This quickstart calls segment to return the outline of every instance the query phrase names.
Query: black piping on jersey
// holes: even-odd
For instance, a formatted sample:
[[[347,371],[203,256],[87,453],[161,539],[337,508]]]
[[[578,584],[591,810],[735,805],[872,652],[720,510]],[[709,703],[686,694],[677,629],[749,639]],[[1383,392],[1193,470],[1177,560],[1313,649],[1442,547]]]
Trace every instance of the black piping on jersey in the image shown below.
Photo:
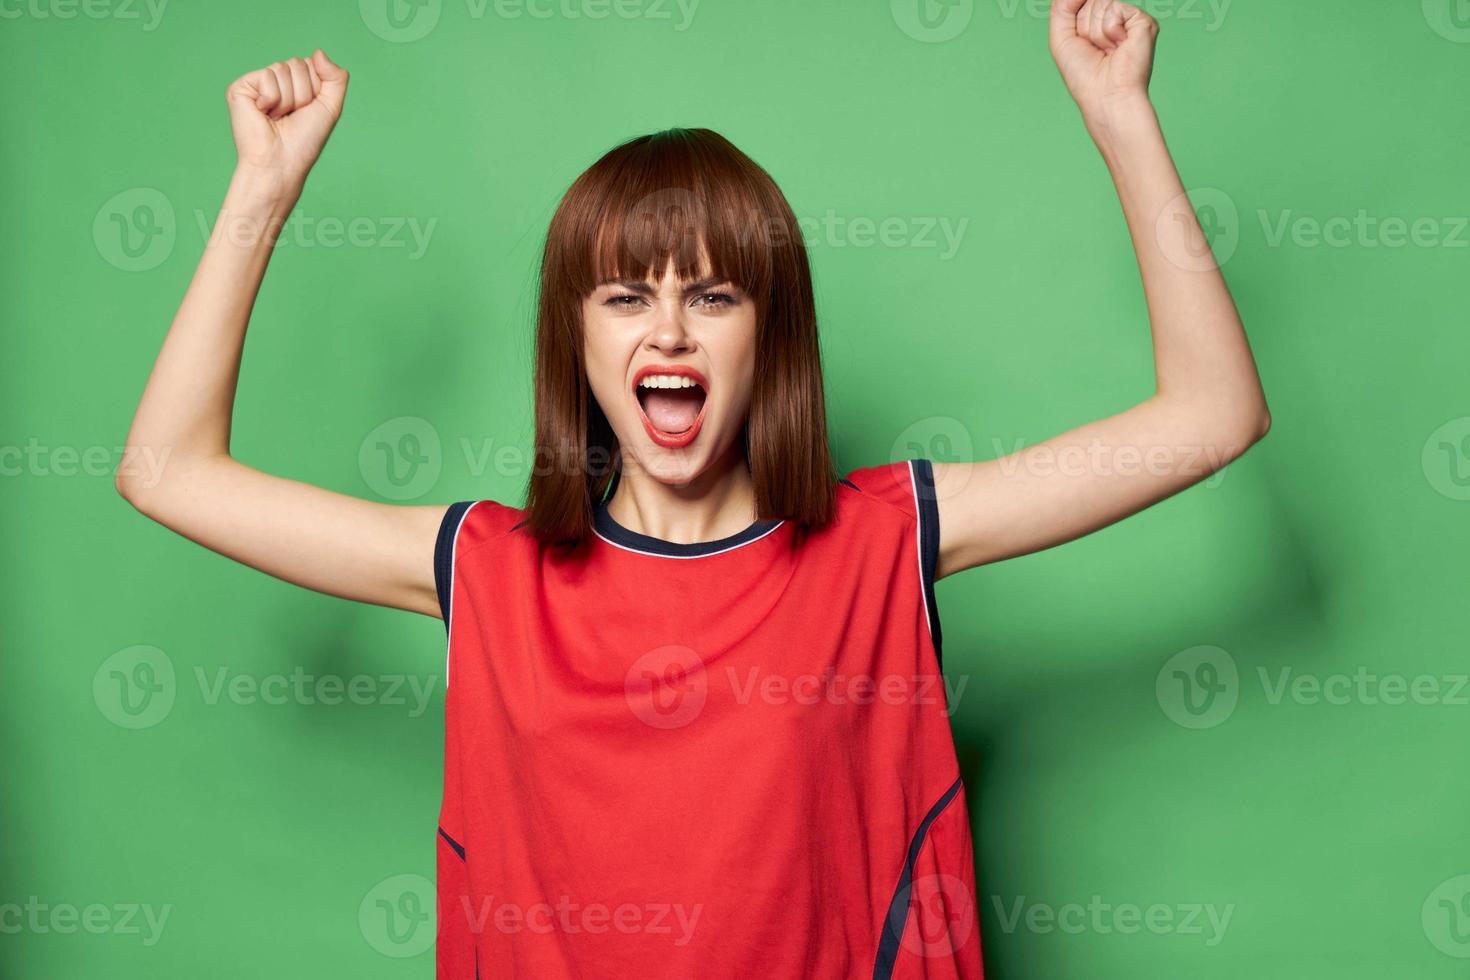
[[[743,530],[727,537],[705,542],[677,543],[639,533],[626,528],[616,522],[609,513],[607,503],[603,502],[594,508],[593,525],[595,533],[608,542],[631,551],[675,558],[691,558],[707,556],[730,550],[752,542],[768,534],[785,522],[780,519],[764,519],[756,521]]]
[[[459,528],[473,502],[457,502],[449,506],[441,522],[436,541],[434,559],[435,584],[441,613],[447,634],[449,628],[452,585],[454,546]]]
[[[439,834],[449,845],[456,853],[462,861],[465,860],[465,848],[448,834],[441,825],[438,829]]]
[[[907,921],[911,897],[913,869],[924,843],[929,827],[958,793],[961,787],[961,779],[957,777],[955,781],[928,812],[911,840],[902,872],[887,914],[884,921],[873,971],[873,980],[889,980],[893,972],[899,947]]]
[[[926,458],[909,460],[918,518],[919,546],[922,582],[930,632],[938,663],[942,670],[942,642],[941,629],[934,589],[940,541],[939,517],[932,462]]]

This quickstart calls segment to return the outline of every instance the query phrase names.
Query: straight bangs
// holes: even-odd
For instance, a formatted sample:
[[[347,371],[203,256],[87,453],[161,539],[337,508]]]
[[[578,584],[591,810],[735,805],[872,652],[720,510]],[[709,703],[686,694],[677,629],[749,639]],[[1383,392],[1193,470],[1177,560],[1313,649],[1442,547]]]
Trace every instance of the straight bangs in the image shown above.
[[[737,285],[765,311],[775,276],[772,244],[797,229],[793,217],[788,225],[784,199],[775,203],[752,181],[733,155],[720,152],[692,135],[694,131],[674,131],[624,145],[588,171],[570,193],[564,274],[573,292],[584,298],[600,284],[614,279],[659,280],[671,266],[681,282],[714,277]]]
[[[761,516],[817,525],[831,519],[836,485],[828,446],[814,300],[806,251],[796,217],[771,176],[725,138],[709,129],[675,129],[636,138],[610,150],[570,186],[551,221],[542,259],[536,345],[535,394],[536,459],[527,493],[528,527],[541,540],[574,543],[590,533],[593,509],[612,485],[618,462],[616,436],[590,391],[585,372],[581,304],[600,284],[615,280],[659,281],[670,268],[682,283],[714,277],[738,286],[754,304],[757,320],[755,385],[744,440]]]

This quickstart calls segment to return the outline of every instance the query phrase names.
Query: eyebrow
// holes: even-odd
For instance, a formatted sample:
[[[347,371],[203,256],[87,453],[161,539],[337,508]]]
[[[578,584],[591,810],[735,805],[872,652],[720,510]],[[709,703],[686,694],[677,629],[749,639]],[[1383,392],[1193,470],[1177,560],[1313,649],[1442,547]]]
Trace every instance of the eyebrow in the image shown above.
[[[682,287],[682,294],[687,297],[723,285],[736,286],[726,277],[712,276],[688,283]],[[645,280],[630,278],[615,278],[606,280],[601,285],[618,285],[645,296],[655,295],[657,291],[654,285]]]

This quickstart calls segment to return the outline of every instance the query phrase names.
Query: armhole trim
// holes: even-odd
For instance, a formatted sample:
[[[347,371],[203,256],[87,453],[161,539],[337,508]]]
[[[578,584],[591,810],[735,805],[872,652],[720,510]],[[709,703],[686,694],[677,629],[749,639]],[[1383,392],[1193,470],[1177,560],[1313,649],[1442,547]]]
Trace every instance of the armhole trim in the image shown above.
[[[459,531],[469,510],[474,506],[474,502],[456,502],[448,507],[440,525],[435,544],[434,565],[435,586],[446,634],[445,686],[447,691],[449,679],[449,642],[452,610],[454,561]]]
[[[942,635],[934,589],[940,541],[939,514],[932,464],[929,459],[911,459],[909,464],[917,517],[919,569],[924,599],[926,616],[938,664],[942,671]]]

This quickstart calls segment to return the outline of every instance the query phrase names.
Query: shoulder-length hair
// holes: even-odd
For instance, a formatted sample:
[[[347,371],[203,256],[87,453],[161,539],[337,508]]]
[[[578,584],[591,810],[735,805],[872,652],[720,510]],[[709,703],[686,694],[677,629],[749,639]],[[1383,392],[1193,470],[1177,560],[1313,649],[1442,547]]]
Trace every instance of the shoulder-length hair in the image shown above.
[[[535,459],[527,493],[528,527],[544,541],[580,542],[590,530],[594,507],[606,494],[618,468],[618,441],[588,386],[584,360],[582,302],[600,283],[617,278],[658,279],[671,264],[682,281],[714,274],[739,286],[755,303],[757,348],[752,399],[743,435],[760,519],[781,518],[806,526],[826,523],[833,515],[835,479],[827,439],[823,386],[811,276],[800,226],[772,177],[725,138],[708,129],[674,129],[635,138],[612,149],[576,179],[563,198],[549,226],[541,267],[535,357]]]

